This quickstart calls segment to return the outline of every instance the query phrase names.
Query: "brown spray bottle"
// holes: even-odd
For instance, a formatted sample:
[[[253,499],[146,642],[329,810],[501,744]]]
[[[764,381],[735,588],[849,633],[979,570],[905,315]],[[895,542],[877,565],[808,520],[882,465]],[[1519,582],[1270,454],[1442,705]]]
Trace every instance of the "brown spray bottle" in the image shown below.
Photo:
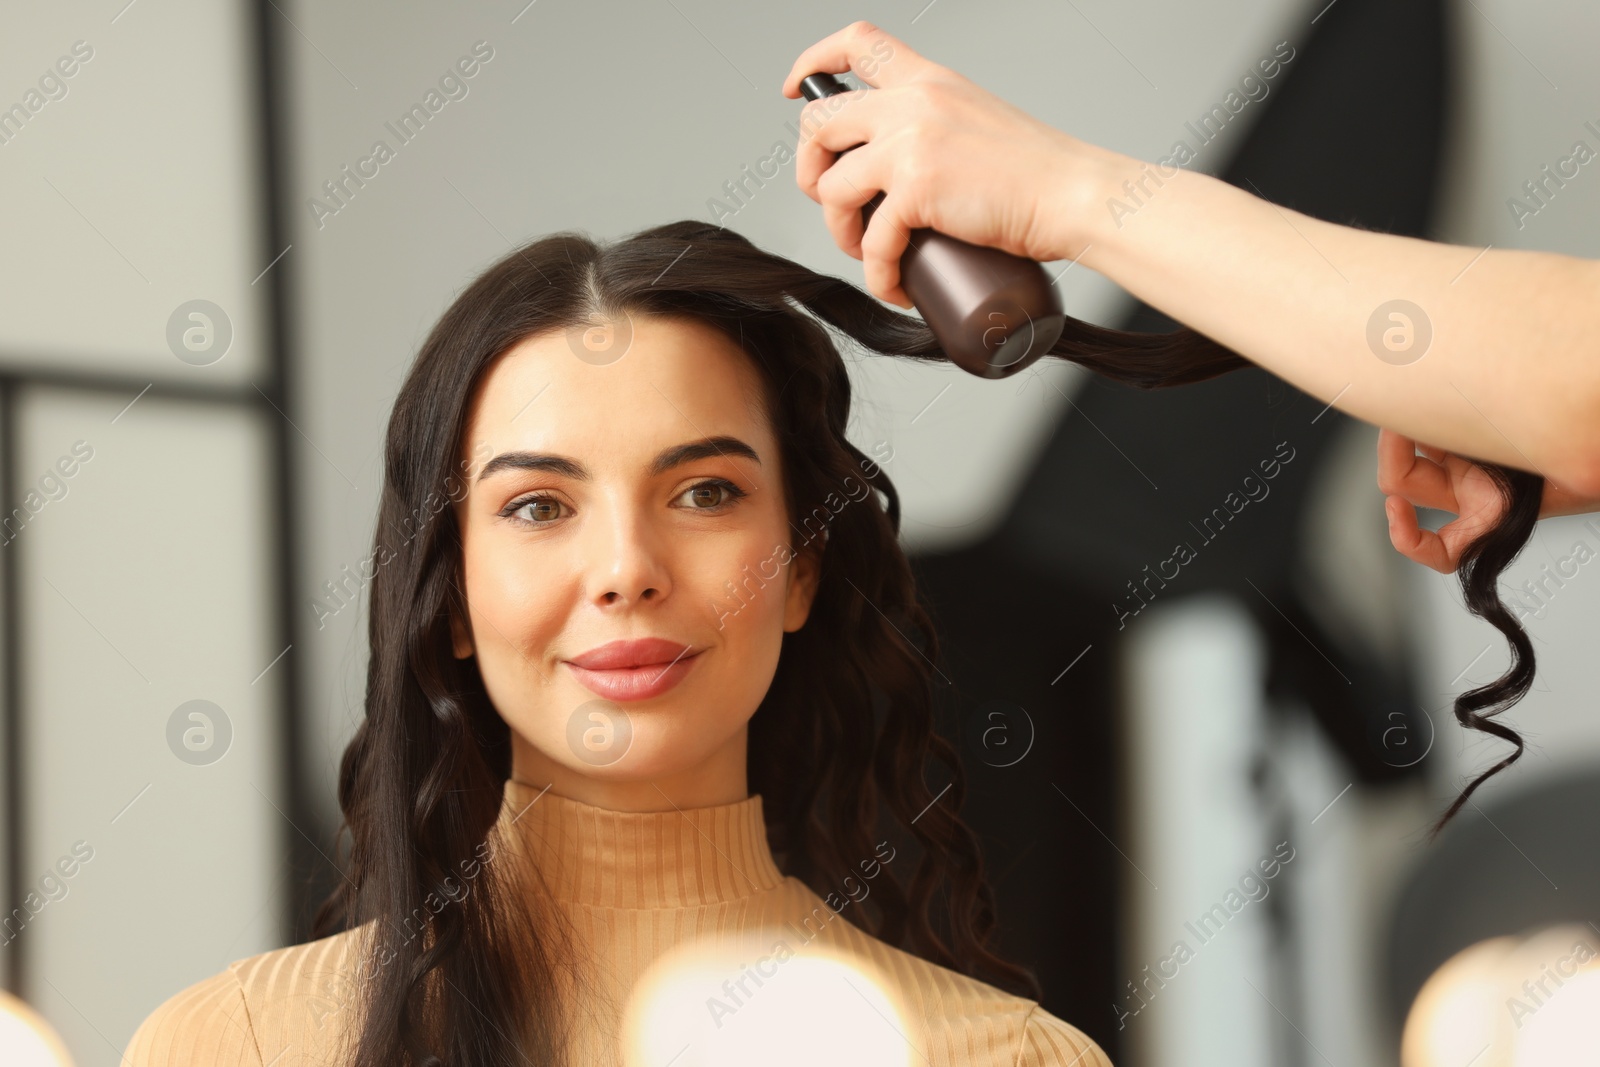
[[[1048,351],[1061,335],[1065,319],[1060,296],[1040,263],[998,249],[975,245],[925,227],[913,230],[900,263],[901,285],[944,349],[947,359],[971,373],[991,380],[1018,373]],[[798,88],[808,101],[852,90],[829,73],[815,73],[802,79]],[[864,227],[886,195],[880,191],[861,208]]]

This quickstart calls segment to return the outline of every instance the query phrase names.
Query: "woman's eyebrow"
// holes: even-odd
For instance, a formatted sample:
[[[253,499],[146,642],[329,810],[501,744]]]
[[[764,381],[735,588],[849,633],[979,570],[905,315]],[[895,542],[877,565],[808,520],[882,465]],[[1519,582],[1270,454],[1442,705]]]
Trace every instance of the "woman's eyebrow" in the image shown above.
[[[648,467],[649,476],[657,476],[685,463],[716,456],[740,456],[761,463],[758,452],[742,439],[726,435],[719,435],[669,447],[658,454]],[[518,451],[498,454],[485,465],[478,478],[480,482],[491,475],[503,470],[546,471],[577,480],[587,480],[591,474],[582,463],[572,458],[555,454]]]

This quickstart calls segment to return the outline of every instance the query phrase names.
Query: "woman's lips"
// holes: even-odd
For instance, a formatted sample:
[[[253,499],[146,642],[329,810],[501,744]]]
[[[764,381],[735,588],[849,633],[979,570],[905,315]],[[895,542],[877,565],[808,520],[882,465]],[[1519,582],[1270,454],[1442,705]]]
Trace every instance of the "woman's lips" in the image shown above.
[[[616,701],[633,701],[647,699],[668,691],[682,681],[698,660],[699,653],[686,653],[669,663],[659,663],[633,667],[606,669],[592,669],[581,667],[569,660],[563,661],[581,684],[601,697]]]

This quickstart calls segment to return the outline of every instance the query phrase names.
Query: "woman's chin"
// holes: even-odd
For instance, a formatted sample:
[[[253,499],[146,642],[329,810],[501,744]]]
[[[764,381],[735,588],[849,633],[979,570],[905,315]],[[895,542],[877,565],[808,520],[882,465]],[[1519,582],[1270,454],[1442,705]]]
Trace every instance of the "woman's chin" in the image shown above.
[[[687,771],[699,760],[699,745],[688,743],[704,732],[705,724],[698,721],[695,702],[675,695],[638,702],[621,703],[583,693],[567,717],[563,734],[549,739],[560,747],[561,762],[576,772],[609,780],[649,780]]]

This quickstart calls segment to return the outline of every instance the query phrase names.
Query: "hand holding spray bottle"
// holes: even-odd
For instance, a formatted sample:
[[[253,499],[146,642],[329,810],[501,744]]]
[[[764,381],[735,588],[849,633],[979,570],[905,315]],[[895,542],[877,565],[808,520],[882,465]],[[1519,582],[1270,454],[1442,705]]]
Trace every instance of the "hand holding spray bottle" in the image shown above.
[[[1063,331],[1064,313],[1059,294],[1040,263],[996,249],[975,245],[925,227],[913,230],[900,264],[902,286],[944,349],[949,360],[977,377],[1003,379],[1024,369],[1051,348]],[[798,87],[808,101],[852,90],[829,73],[814,73],[801,80]],[[861,208],[864,226],[886,195],[880,191]]]

